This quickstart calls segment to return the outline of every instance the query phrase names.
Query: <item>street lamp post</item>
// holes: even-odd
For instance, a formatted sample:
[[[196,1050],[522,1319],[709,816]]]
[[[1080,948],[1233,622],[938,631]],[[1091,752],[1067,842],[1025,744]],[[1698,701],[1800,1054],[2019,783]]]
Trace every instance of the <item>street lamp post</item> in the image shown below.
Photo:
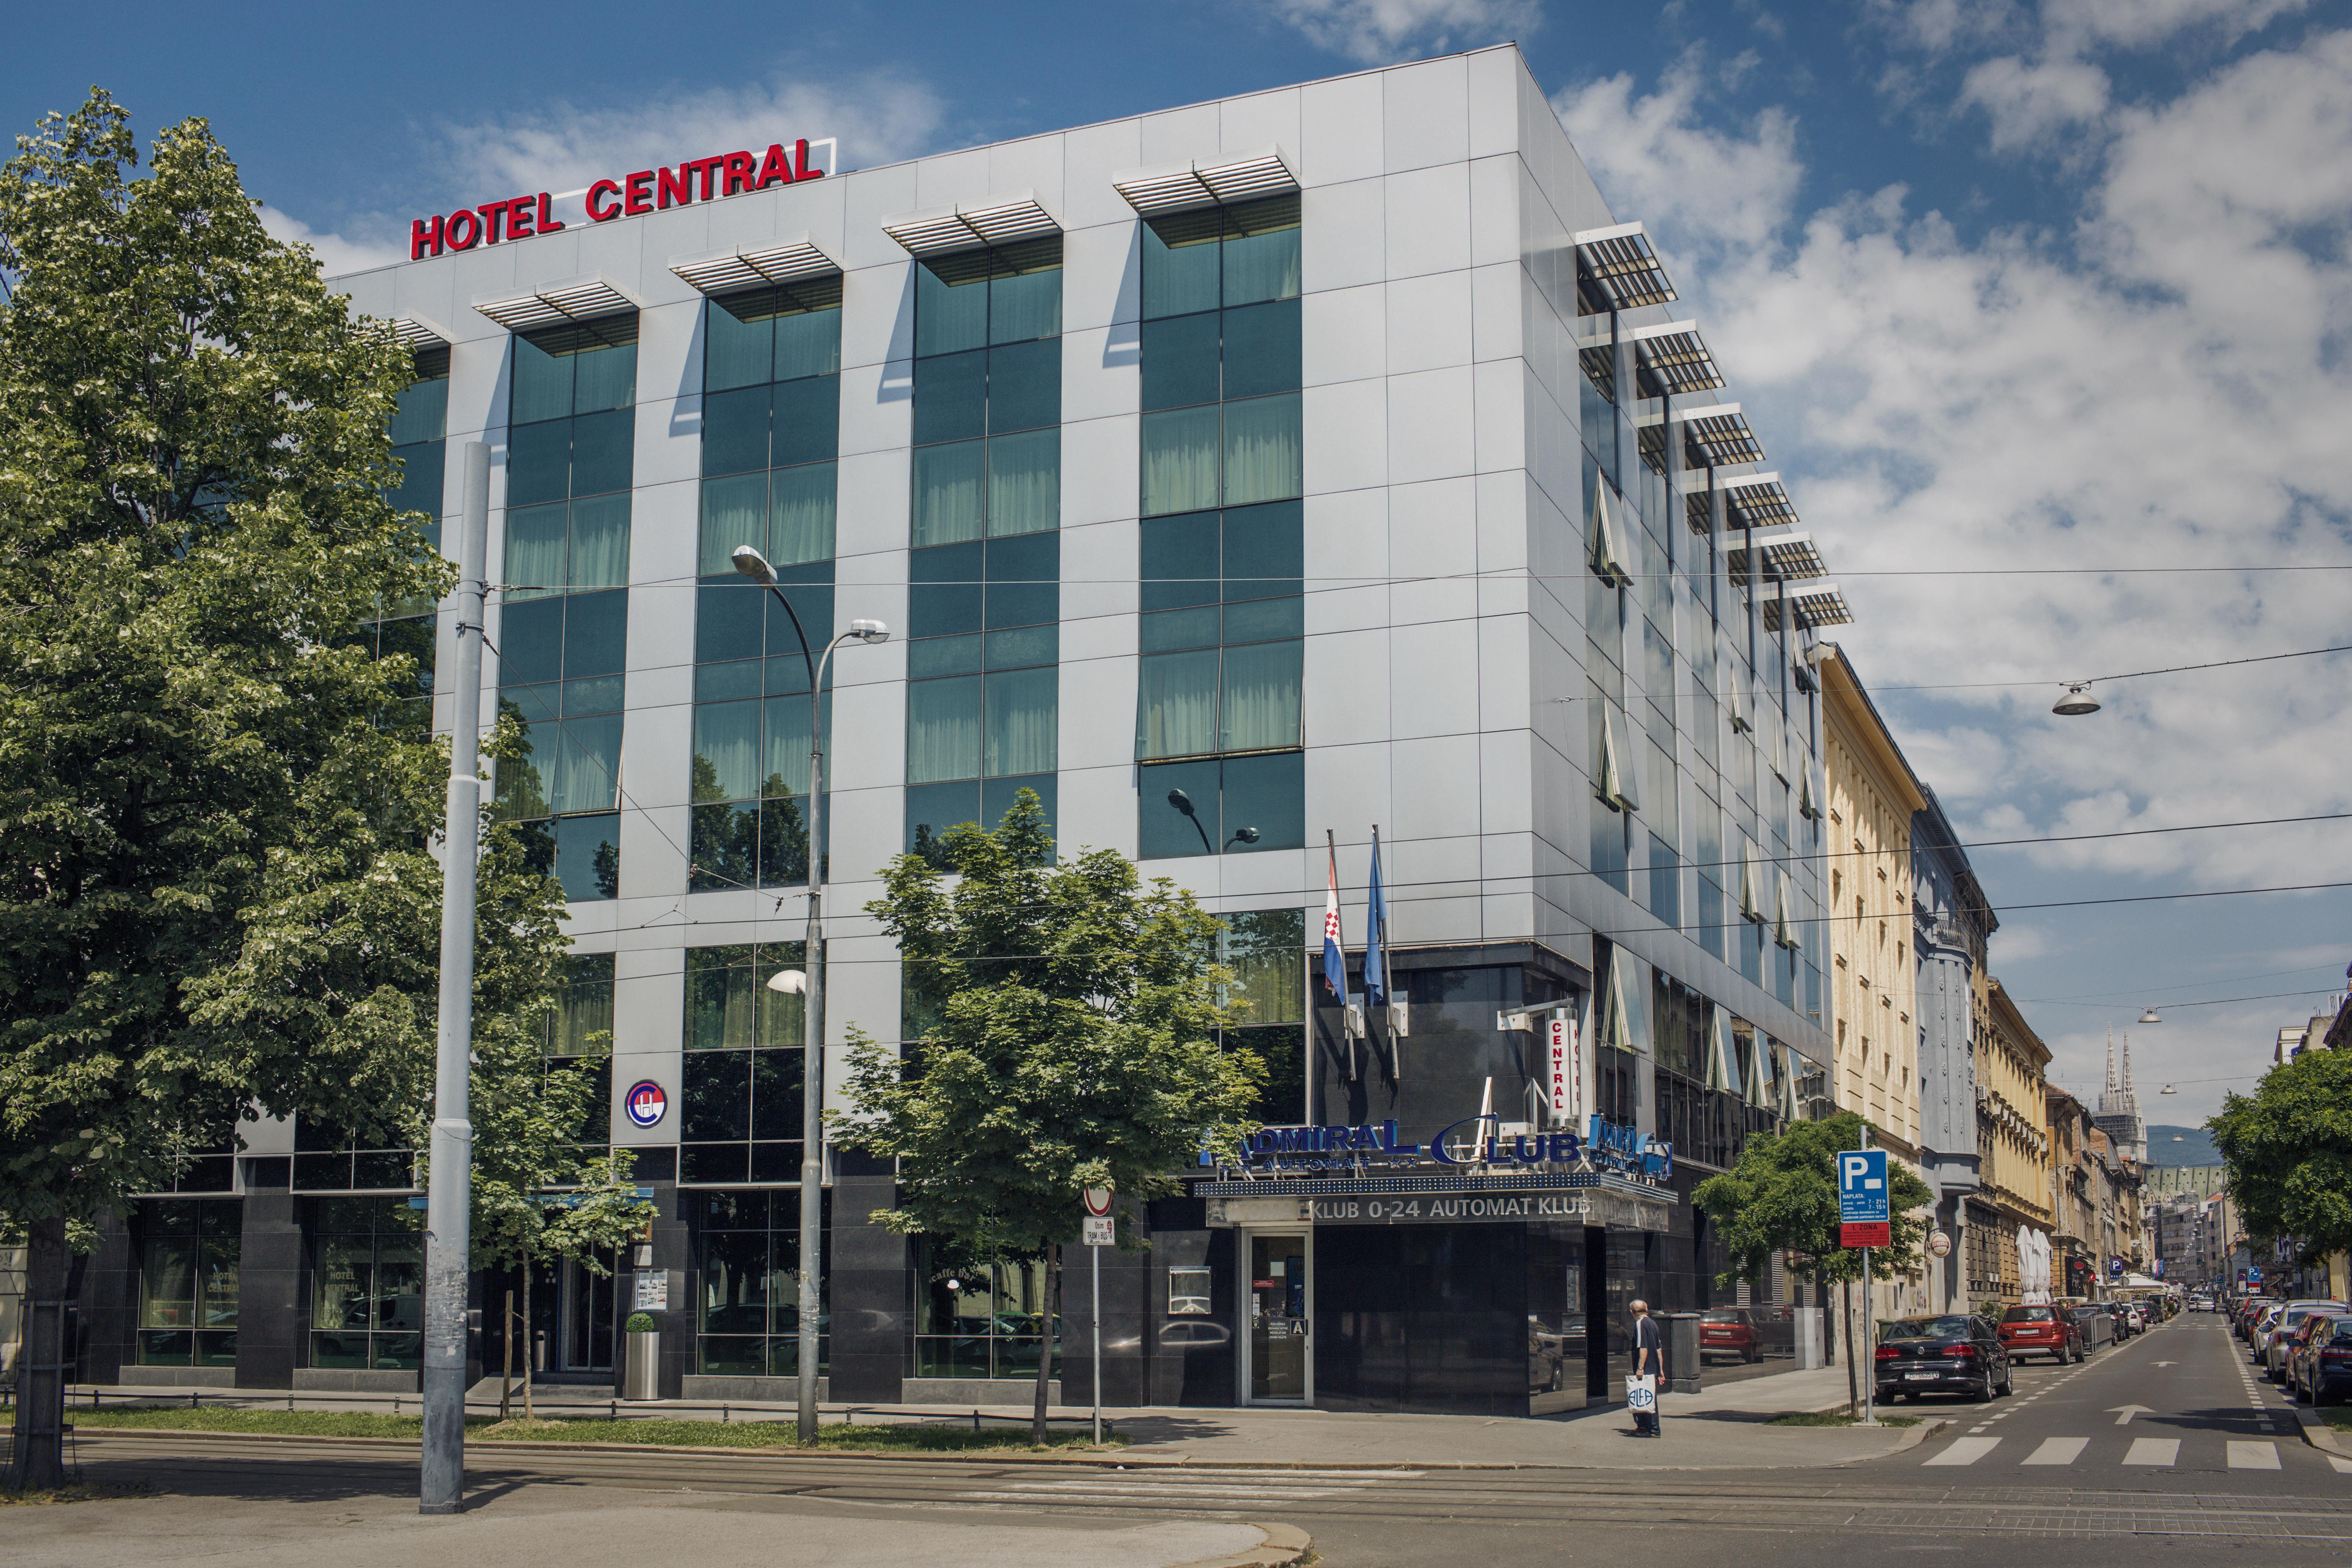
[[[824,1063],[823,858],[823,786],[822,674],[835,649],[846,640],[877,645],[887,639],[887,626],[878,620],[858,619],[813,657],[805,632],[788,596],[781,591],[773,569],[758,550],[744,544],[731,553],[735,570],[768,590],[784,608],[801,647],[809,682],[811,710],[811,753],[807,803],[807,912],[803,963],[804,1019],[803,1153],[801,1173],[798,1271],[797,1438],[803,1447],[816,1443],[818,1427],[816,1384],[821,1327],[819,1299],[822,1228],[822,1100]]]

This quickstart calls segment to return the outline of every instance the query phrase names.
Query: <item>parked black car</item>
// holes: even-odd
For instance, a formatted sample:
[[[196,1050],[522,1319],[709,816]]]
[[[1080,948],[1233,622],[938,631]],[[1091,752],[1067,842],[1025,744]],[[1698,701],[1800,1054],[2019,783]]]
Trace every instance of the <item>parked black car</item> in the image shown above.
[[[2312,1326],[2291,1363],[2290,1380],[2298,1401],[2306,1400],[2317,1406],[2338,1403],[2352,1387],[2352,1314],[2333,1314]]]
[[[1875,1354],[1875,1378],[1878,1399],[1890,1403],[1907,1394],[1915,1400],[1929,1393],[1961,1394],[1982,1403],[2012,1391],[2011,1363],[1990,1320],[1978,1316],[1939,1316],[1898,1320],[1883,1324]]]

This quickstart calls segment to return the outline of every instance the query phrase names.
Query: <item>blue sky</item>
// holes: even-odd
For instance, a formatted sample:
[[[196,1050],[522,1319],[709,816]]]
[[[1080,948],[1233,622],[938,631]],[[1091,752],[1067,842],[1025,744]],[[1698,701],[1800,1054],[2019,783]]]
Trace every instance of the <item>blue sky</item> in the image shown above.
[[[749,138],[752,127],[837,131],[852,166],[1284,84],[1405,58],[1517,38],[1620,216],[1645,219],[1861,618],[1840,635],[1911,758],[1971,840],[2352,812],[2352,656],[2109,684],[2093,719],[2052,718],[2054,680],[2352,641],[2342,572],[2241,569],[2352,563],[2352,384],[2343,352],[2352,308],[2352,6],[2280,0],[1860,0],[1803,6],[1748,0],[1637,6],[1512,0],[1211,0],[1192,5],[458,6],[127,5],[98,26],[51,7],[17,19],[0,65],[0,100],[15,130],[102,81],[134,110],[142,135],[182,115],[208,115],[281,232],[313,238],[332,270],[390,251],[414,214]],[[2352,921],[2346,891],[2032,911],[2029,903],[2345,879],[2352,824],[2335,822],[1982,851],[1977,865],[2005,915],[1994,965],[2058,1054],[2053,1077],[2095,1090],[2104,1028],[2154,1003],[2255,998],[2173,1010],[2133,1041],[2150,1118],[2190,1122],[2267,1060],[2273,1034],[2341,984]]]

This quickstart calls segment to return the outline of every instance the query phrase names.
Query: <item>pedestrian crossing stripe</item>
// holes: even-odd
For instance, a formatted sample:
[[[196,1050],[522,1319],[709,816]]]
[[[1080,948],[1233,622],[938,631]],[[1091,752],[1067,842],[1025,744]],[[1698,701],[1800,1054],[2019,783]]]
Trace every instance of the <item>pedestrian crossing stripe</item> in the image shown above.
[[[1958,1437],[1920,1462],[1928,1467],[1971,1467],[1993,1454],[2002,1440],[1997,1436],[1971,1436]],[[2232,1469],[2280,1470],[2282,1467],[2276,1442],[2270,1439],[2226,1439],[2226,1466]],[[2021,1467],[2066,1467],[2080,1461],[2092,1440],[2088,1437],[2064,1436],[2046,1438],[2018,1462]],[[2126,1466],[2174,1468],[2179,1464],[2179,1438],[2135,1438],[2120,1462]],[[2352,1461],[2337,1461],[2336,1468],[2352,1473]]]

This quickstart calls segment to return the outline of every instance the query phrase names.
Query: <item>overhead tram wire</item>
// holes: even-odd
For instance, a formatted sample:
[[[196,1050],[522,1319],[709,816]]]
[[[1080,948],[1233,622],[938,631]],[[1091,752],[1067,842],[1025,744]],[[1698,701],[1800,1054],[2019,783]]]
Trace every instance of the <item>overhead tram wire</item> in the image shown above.
[[[2086,900],[2055,900],[2008,906],[2011,910],[2032,910],[2271,894],[2352,888],[2352,880],[2325,883],[2137,895]],[[1063,949],[1054,952],[994,953],[947,958],[938,962],[982,963],[1049,958],[1097,950]],[[1583,934],[1614,939],[1629,935],[1658,935],[1657,924],[1628,928],[1595,928]],[[1864,923],[1887,916],[1864,913],[1819,915],[1796,923]],[[1666,927],[1678,933],[1709,930],[1729,931],[1758,922],[1744,919],[1727,921]],[[887,957],[827,959],[832,963],[856,964],[904,963],[904,957],[895,953]],[[617,928],[617,933],[650,929],[666,921],[667,916],[632,927]],[[741,920],[706,922],[690,919],[685,923],[741,925]],[[1438,901],[1407,899],[1401,902]]]
[[[2017,999],[2021,1002],[2093,1001],[2144,998],[2169,990],[2192,989],[2200,985],[2234,984],[2262,979],[2325,972],[2332,973],[2338,973],[2338,966],[2329,963],[2299,967],[2284,971],[2264,972],[2224,977],[2209,977],[2199,981],[2105,993],[2078,994],[2063,998]]]
[[[2168,1010],[2221,1005],[2239,1003],[2333,994],[2341,990],[2341,986],[2319,987],[2303,991],[2232,997],[2164,1001],[2161,1005]],[[2113,1008],[2112,1001],[2073,1002],[2052,999],[2017,999],[2020,1005],[2055,1005],[2092,1008]]]

